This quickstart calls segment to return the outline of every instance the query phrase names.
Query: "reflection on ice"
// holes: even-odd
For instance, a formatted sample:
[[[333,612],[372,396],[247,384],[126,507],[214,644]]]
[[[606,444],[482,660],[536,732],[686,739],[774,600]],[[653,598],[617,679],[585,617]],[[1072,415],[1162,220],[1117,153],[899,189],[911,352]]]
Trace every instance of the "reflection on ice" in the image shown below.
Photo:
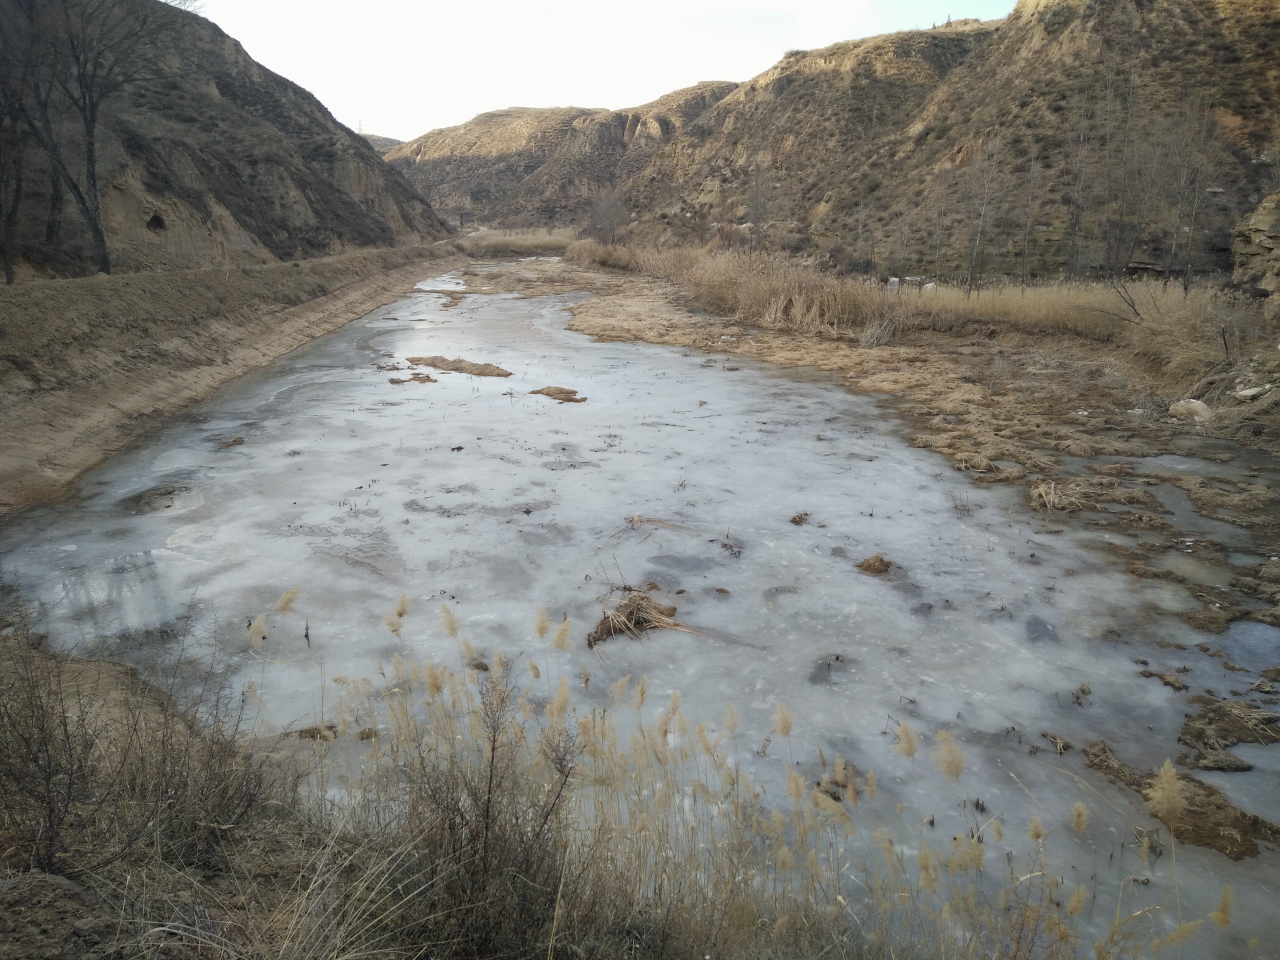
[[[442,298],[416,294],[229,387],[192,415],[89,475],[78,506],[30,512],[2,536],[5,563],[42,607],[43,627],[67,645],[128,636],[190,616],[182,631],[190,647],[231,659],[263,695],[265,719],[278,726],[315,723],[323,677],[372,677],[396,653],[458,665],[458,645],[439,628],[435,609],[448,602],[476,650],[539,663],[548,689],[569,676],[580,710],[606,709],[609,684],[647,675],[655,704],[679,689],[688,715],[714,728],[729,702],[742,714],[737,759],[781,798],[788,765],[812,773],[820,749],[869,770],[938,836],[963,829],[964,806],[979,796],[1012,837],[1025,837],[1032,815],[1065,836],[1072,803],[1084,797],[1097,812],[1084,839],[1063,856],[1100,876],[1105,904],[1124,873],[1146,870],[1126,848],[1134,824],[1153,825],[1139,797],[1083,767],[1078,748],[1104,738],[1127,764],[1145,771],[1178,754],[1183,701],[1158,681],[1138,678],[1137,656],[1159,674],[1181,666],[1176,646],[1203,639],[1170,614],[1196,606],[1180,588],[1125,576],[1087,536],[1044,526],[1011,490],[973,488],[938,456],[907,446],[871,399],[848,396],[826,375],[779,371],[735,358],[735,369],[653,346],[592,343],[565,330],[565,299],[464,298],[447,308]],[[677,619],[760,649],[689,633],[656,632],[640,642],[617,637],[589,653],[583,641],[612,588],[626,584],[678,609]],[[1236,882],[1241,916],[1261,917],[1278,875],[1274,852],[1236,866],[1210,851],[1178,849],[1183,895],[1211,901],[1224,882]],[[960,789],[892,749],[897,721],[920,730],[930,751],[940,731],[951,731],[969,754]],[[500,364],[514,376],[495,380],[433,370],[438,383],[389,383],[409,357],[436,355]],[[1258,670],[1277,660],[1275,638],[1237,624],[1221,641],[1232,660]],[[573,620],[573,650],[555,655],[533,632],[534,611],[545,605],[554,621]],[[773,722],[779,703],[797,714],[789,752],[779,749]],[[578,390],[589,402],[564,405],[530,391],[551,385]],[[1261,798],[1276,772],[1262,764],[1240,796]],[[403,592],[411,602],[396,635],[381,621]],[[1164,873],[1131,896],[1139,903],[1164,901]],[[856,567],[875,553],[895,564],[879,577]],[[272,612],[283,592],[301,585],[293,613]],[[251,645],[245,625],[264,616],[267,642]],[[462,290],[457,277],[424,281],[419,290]],[[1227,527],[1233,549],[1256,549],[1244,532]],[[1157,488],[1174,509],[1188,508],[1181,490]],[[1193,682],[1226,690],[1230,680],[1204,674]],[[1045,732],[1077,747],[1060,756]]]

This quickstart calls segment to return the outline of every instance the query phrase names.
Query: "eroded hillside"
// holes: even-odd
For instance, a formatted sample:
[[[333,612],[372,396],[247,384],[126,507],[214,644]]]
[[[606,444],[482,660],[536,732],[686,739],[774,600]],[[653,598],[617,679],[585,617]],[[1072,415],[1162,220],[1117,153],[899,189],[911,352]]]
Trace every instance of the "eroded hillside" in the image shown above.
[[[1280,10],[1262,0],[1168,0],[1154,4],[1128,0],[1021,0],[1005,21],[965,21],[790,53],[773,67],[742,85],[705,84],[629,112],[519,111],[520,122],[538,126],[539,144],[492,176],[498,157],[517,156],[506,145],[509,111],[429,135],[393,153],[418,183],[430,183],[478,220],[518,225],[552,222],[591,226],[593,199],[617,189],[637,237],[752,244],[798,252],[847,270],[948,277],[1095,275],[1135,272],[1180,276],[1230,269],[1234,224],[1276,184],[1280,105]],[[648,128],[644,117],[669,114],[655,148],[637,149],[634,132]]]
[[[193,14],[164,7],[166,22],[156,79],[132,83],[106,100],[96,142],[104,224],[113,270],[180,268],[299,259],[359,247],[416,244],[448,233],[424,198],[394,169],[383,163],[371,143],[340,124],[312,94],[252,60],[240,44],[210,22]],[[76,275],[93,269],[89,234],[65,186],[51,191],[47,156],[29,141],[25,154],[24,189],[14,240],[20,278],[40,274]],[[83,137],[75,112],[54,102],[53,117],[73,169],[82,176]]]

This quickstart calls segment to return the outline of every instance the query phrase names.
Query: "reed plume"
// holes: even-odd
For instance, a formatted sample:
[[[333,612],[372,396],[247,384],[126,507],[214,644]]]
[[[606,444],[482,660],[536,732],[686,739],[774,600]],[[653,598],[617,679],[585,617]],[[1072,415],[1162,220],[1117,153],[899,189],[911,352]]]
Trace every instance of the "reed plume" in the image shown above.
[[[566,615],[557,629],[552,641],[553,649],[559,652],[563,652],[568,650],[570,645],[569,640],[571,628],[571,621]]]
[[[451,609],[446,605],[441,605],[441,614],[443,626],[447,635],[451,638],[456,638],[459,631],[459,625]]]
[[[779,703],[775,709],[774,720],[774,727],[776,732],[781,736],[785,738],[789,737],[793,729],[794,717],[784,704]]]
[[[1077,834],[1082,834],[1087,826],[1089,816],[1087,808],[1082,801],[1076,801],[1072,807],[1072,826]]]
[[[285,592],[278,601],[274,609],[274,613],[283,614],[293,612],[293,605],[301,590],[301,586],[296,586]]]
[[[1167,759],[1145,793],[1154,816],[1167,824],[1173,824],[1181,817],[1186,805],[1185,791],[1170,760]]]
[[[919,736],[904,722],[899,722],[895,739],[894,747],[897,752],[907,758],[913,758],[919,750]]]
[[[934,763],[938,770],[951,780],[958,780],[964,771],[965,755],[956,745],[952,734],[945,730],[938,733],[938,745],[933,754]]]

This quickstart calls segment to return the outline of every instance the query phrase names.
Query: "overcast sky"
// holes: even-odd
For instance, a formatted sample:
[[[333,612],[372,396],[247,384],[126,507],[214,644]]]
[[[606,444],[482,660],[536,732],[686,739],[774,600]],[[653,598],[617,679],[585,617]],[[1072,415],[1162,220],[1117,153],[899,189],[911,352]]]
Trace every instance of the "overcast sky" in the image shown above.
[[[547,0],[531,2],[448,0],[203,0],[203,14],[240,41],[255,59],[313,92],[342,122],[357,130],[408,140],[432,129],[461,123],[480,112],[510,106],[579,106],[617,109],[642,104],[672,90],[704,80],[742,81],[767,69],[789,49],[810,49],[841,41],[968,17],[999,18],[1012,10],[1013,0],[745,0],[635,0],[627,4],[598,0]]]

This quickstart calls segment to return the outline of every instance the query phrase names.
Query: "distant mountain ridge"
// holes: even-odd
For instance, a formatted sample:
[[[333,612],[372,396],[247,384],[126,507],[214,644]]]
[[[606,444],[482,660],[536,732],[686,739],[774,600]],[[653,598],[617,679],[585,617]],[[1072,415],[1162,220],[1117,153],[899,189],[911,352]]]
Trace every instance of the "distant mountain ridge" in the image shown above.
[[[791,250],[844,269],[900,274],[1057,276],[1138,271],[1176,275],[1230,268],[1234,223],[1268,193],[1280,175],[1280,5],[1271,0],[1020,0],[1004,21],[967,20],[791,53],[745,84],[703,84],[629,111],[504,111],[426,135],[387,154],[415,183],[427,186],[444,209],[469,206],[475,219],[499,223],[573,223],[589,227],[596,196],[613,189],[634,216],[631,237],[753,243]],[[536,134],[537,149],[509,150],[515,121]],[[648,115],[661,133],[632,145]]]

